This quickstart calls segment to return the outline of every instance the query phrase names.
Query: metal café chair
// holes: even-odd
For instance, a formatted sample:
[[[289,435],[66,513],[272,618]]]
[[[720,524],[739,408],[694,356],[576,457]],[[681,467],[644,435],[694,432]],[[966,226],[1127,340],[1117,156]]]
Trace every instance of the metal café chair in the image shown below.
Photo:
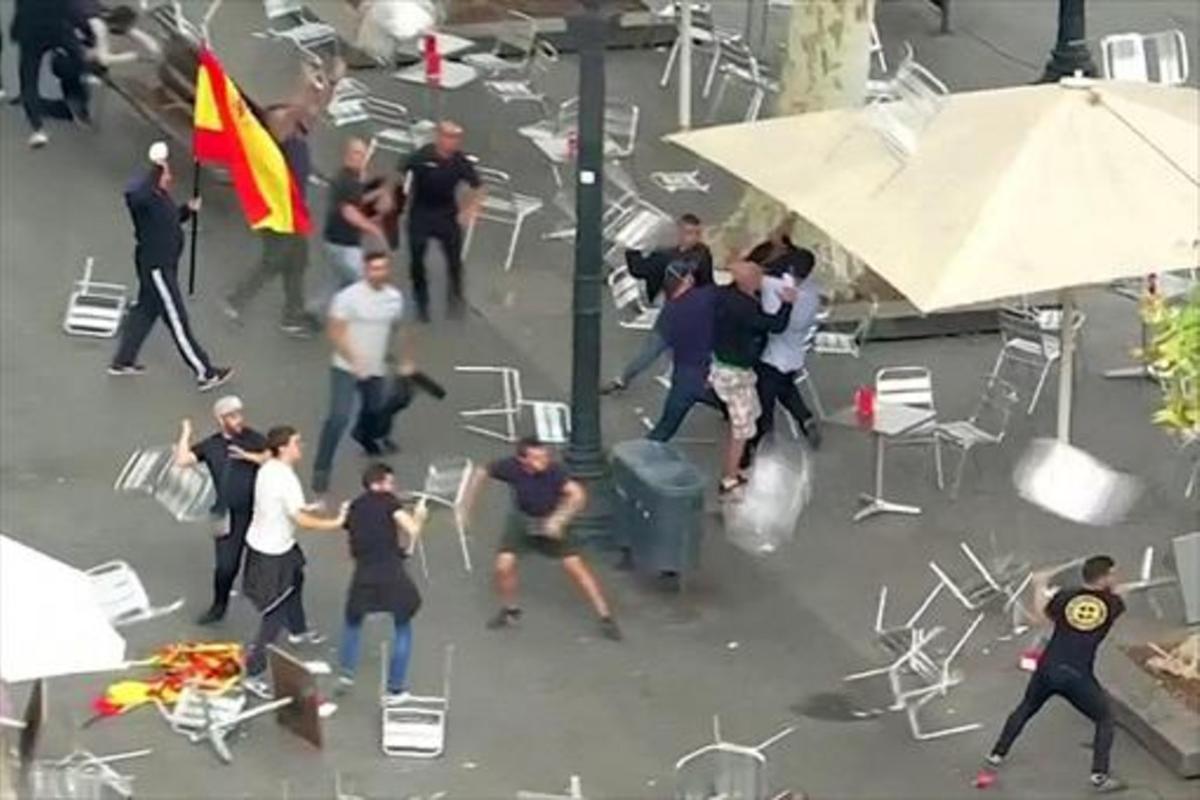
[[[818,420],[826,418],[825,411],[814,379],[809,366],[807,358],[805,364],[797,373],[793,383],[800,389],[807,389]],[[814,350],[816,337],[818,330],[818,325],[814,325],[809,329],[806,339],[805,346],[810,355]],[[789,413],[787,418],[794,439],[799,437],[798,425]]]
[[[327,45],[336,45],[339,37],[335,28],[312,15],[306,8],[302,0],[263,0],[264,11],[268,24],[268,29],[262,33],[269,37],[288,40],[304,48],[311,50]]]
[[[1036,407],[1046,380],[1051,370],[1059,363],[1061,356],[1061,330],[1043,326],[1036,310],[1011,307],[1000,309],[999,320],[1002,346],[989,377],[994,381],[998,379],[1006,366],[1013,364],[1037,371],[1038,377],[1027,408],[1027,414],[1032,414]],[[1083,314],[1077,314],[1073,324],[1077,332],[1086,320]]]
[[[118,627],[149,620],[172,613],[184,605],[184,598],[179,598],[168,605],[156,607],[151,605],[148,595],[138,575],[127,562],[116,560],[100,564],[86,571],[94,596],[113,626]]]
[[[661,309],[645,302],[644,286],[642,282],[630,274],[627,268],[622,266],[612,272],[607,279],[613,303],[618,315],[618,324],[624,328],[646,331],[652,330]]]
[[[500,24],[492,48],[485,52],[465,54],[461,60],[486,75],[492,76],[523,72],[530,64],[538,44],[536,22],[531,16],[514,10],[508,10],[509,19]]]
[[[959,542],[959,549],[972,567],[974,574],[973,578],[956,580],[935,560],[930,560],[929,567],[937,578],[940,586],[944,586],[957,601],[968,611],[978,611],[990,603],[1002,598],[1004,610],[1008,610],[1019,601],[1021,595],[1031,582],[1032,572],[1028,563],[1020,562],[1011,556],[996,559],[990,569],[966,542]]]
[[[485,81],[484,86],[486,91],[506,105],[513,103],[528,103],[538,106],[544,119],[550,114],[546,104],[547,93],[542,87],[542,81],[558,62],[559,58],[558,51],[548,41],[538,40],[535,45],[533,53],[526,67],[524,77],[507,77]]]
[[[958,448],[961,452],[951,489],[951,497],[957,497],[961,483],[966,460],[978,447],[1000,445],[1005,438],[1012,411],[1019,398],[1011,384],[993,377],[988,383],[973,412],[967,419],[938,423],[933,433],[940,442]]]
[[[1187,44],[1183,32],[1176,29],[1149,34],[1129,33],[1105,36],[1100,41],[1104,78],[1114,80],[1155,83],[1174,86],[1186,84],[1189,74]]]
[[[485,190],[478,215],[472,219],[466,230],[462,251],[464,259],[468,254],[476,226],[481,220],[508,226],[511,230],[504,263],[505,273],[511,269],[521,231],[527,217],[541,210],[545,204],[540,198],[512,191],[510,174],[500,170],[484,167],[475,167]]]
[[[548,444],[565,444],[570,438],[570,407],[566,402],[526,399],[522,391],[519,369],[501,366],[456,366],[454,371],[467,374],[495,375],[501,379],[502,398],[499,403],[485,408],[463,410],[458,413],[466,420],[493,418],[499,417],[504,427],[499,431],[472,423],[463,425],[464,429],[487,437],[511,443],[519,440],[518,424],[525,413],[532,417],[535,435],[539,441]]]
[[[873,296],[867,312],[860,320],[851,332],[844,332],[825,330],[817,330],[813,340],[813,352],[823,355],[849,356],[853,358],[859,358],[878,313],[878,301]]]
[[[872,99],[865,110],[867,121],[880,135],[889,148],[902,159],[911,156],[917,149],[919,137],[944,107],[949,90],[945,83],[914,59],[911,47],[906,45],[908,54],[887,83],[886,91]]]
[[[450,686],[454,647],[451,643],[445,646],[442,676],[442,694],[438,696],[425,696],[406,693],[399,695],[388,695],[386,685],[390,652],[388,643],[380,643],[381,749],[386,756],[430,759],[439,757],[444,753],[450,700]]]
[[[713,716],[713,742],[683,756],[675,763],[675,800],[713,800],[717,798],[744,800],[767,800],[772,797],[765,749],[794,733],[795,725],[785,728],[757,745],[745,746],[722,739],[719,717]]]
[[[121,492],[140,492],[151,496],[165,508],[178,522],[193,522],[208,519],[216,497],[216,490],[208,470],[198,466],[176,467],[172,445],[136,449],[126,462],[114,483],[114,490]]]
[[[721,43],[729,41],[741,40],[741,36],[736,32],[718,27],[714,22],[711,3],[692,3],[691,36],[694,48],[709,55],[709,64],[702,89],[702,97],[707,98],[711,91],[722,57]],[[668,55],[659,83],[664,88],[668,86],[681,54],[683,43],[682,37],[677,34]],[[680,3],[676,2],[672,6],[674,19],[678,20],[680,16]]]
[[[409,497],[449,508],[453,513],[465,572],[471,572],[473,568],[467,540],[465,509],[466,492],[474,469],[473,462],[468,458],[457,457],[434,460],[429,464],[423,486],[419,491],[407,493]],[[422,540],[418,538],[417,547],[424,573],[429,577]]]
[[[417,150],[425,140],[417,131],[418,124],[404,105],[368,94],[361,102],[366,121],[371,124],[374,130],[371,138],[371,150],[383,150],[402,156]]]
[[[711,100],[708,115],[709,121],[715,120],[731,81],[747,88],[750,94],[749,102],[743,117],[744,122],[757,121],[768,94],[778,94],[780,87],[779,82],[771,76],[749,46],[741,39],[719,41],[719,45],[722,61],[719,68],[720,80],[717,90]]]
[[[875,378],[875,391],[876,403],[902,405],[934,411],[936,416],[932,420],[900,436],[889,438],[888,446],[927,446],[932,448],[938,489],[943,488],[943,476],[940,440],[936,433],[937,424],[932,375],[929,369],[920,366],[885,367],[877,371]]]
[[[90,256],[86,258],[82,280],[76,282],[69,298],[63,322],[63,330],[70,335],[106,338],[115,337],[127,307],[127,287],[122,284],[98,282],[93,280],[94,258]]]

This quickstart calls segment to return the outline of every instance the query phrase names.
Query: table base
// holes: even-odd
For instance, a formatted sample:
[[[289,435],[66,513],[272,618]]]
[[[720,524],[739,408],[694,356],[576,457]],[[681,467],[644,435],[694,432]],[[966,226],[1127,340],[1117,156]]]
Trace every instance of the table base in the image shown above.
[[[1102,376],[1108,379],[1141,379],[1152,380],[1154,379],[1149,370],[1145,365],[1135,365],[1127,367],[1106,370]]]
[[[866,504],[853,517],[853,521],[858,522],[877,514],[892,513],[907,515],[919,515],[923,512],[920,507],[892,502],[883,498],[873,496],[864,493],[860,495],[860,499]]]

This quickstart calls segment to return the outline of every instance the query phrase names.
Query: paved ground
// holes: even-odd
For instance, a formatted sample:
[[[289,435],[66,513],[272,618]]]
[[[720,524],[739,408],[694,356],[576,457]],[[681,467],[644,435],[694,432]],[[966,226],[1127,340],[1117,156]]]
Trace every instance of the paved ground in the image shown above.
[[[854,500],[868,473],[866,442],[850,430],[830,430],[816,463],[816,498],[800,525],[796,544],[767,561],[753,560],[725,544],[714,517],[708,527],[704,570],[685,599],[664,596],[597,561],[629,635],[621,646],[599,641],[570,589],[549,563],[527,564],[527,625],[512,634],[489,635],[481,624],[493,604],[485,574],[461,572],[447,519],[436,520],[430,540],[431,576],[417,630],[415,688],[435,689],[442,642],[457,646],[449,753],[436,763],[383,760],[373,702],[374,663],[367,659],[361,689],[326,726],[329,743],[320,754],[263,721],[236,747],[237,763],[219,768],[208,752],[169,735],[150,710],[78,731],[101,676],[53,681],[51,751],[77,743],[105,752],[152,745],[156,755],[135,767],[142,797],[273,797],[289,782],[291,797],[331,797],[335,771],[371,796],[504,797],[519,789],[554,790],[577,772],[592,797],[660,797],[669,794],[671,766],[679,754],[705,743],[711,714],[720,713],[728,737],[752,743],[791,723],[799,730],[771,751],[776,782],[828,798],[951,798],[967,796],[977,760],[1020,688],[1015,643],[994,643],[999,621],[990,620],[963,658],[969,681],[932,715],[935,722],[984,721],[984,731],[933,743],[913,743],[898,717],[847,724],[797,713],[841,689],[840,676],[874,659],[867,634],[879,583],[889,583],[897,609],[911,606],[929,584],[928,558],[952,560],[956,541],[966,539],[987,552],[990,539],[1041,564],[1102,548],[1130,564],[1141,548],[1195,527],[1198,513],[1182,499],[1183,472],[1166,439],[1145,421],[1155,400],[1153,386],[1101,381],[1099,371],[1120,362],[1136,334],[1129,302],[1089,291],[1075,439],[1101,457],[1144,478],[1147,491],[1126,524],[1089,530],[1053,519],[1016,499],[1006,479],[1025,442],[1052,429],[1052,389],[1035,416],[1018,420],[1004,449],[985,455],[956,504],[936,494],[922,453],[899,453],[890,463],[889,486],[927,508],[922,518],[849,522]],[[140,570],[154,598],[188,597],[184,613],[129,630],[132,653],[200,633],[189,621],[207,599],[211,547],[204,527],[173,525],[152,503],[111,493],[113,475],[132,447],[173,438],[181,415],[204,420],[209,399],[198,396],[161,330],[146,348],[147,377],[117,382],[102,374],[110,344],[67,338],[57,328],[69,286],[87,253],[97,256],[101,278],[131,281],[128,226],[117,189],[155,134],[109,97],[99,134],[55,128],[50,148],[34,154],[24,149],[25,124],[14,108],[0,114],[0,529],[79,566],[125,557]],[[512,274],[501,276],[495,256],[502,241],[482,229],[470,261],[473,314],[462,327],[436,323],[421,336],[425,359],[453,392],[443,405],[422,402],[401,419],[403,454],[394,462],[405,480],[417,480],[429,458],[458,453],[486,460],[500,450],[456,428],[455,411],[490,399],[484,388],[451,375],[453,363],[514,364],[523,370],[530,395],[563,398],[568,386],[570,248],[537,241],[553,222],[549,213],[531,225]],[[324,345],[283,340],[273,329],[278,290],[266,289],[245,329],[228,327],[215,302],[258,253],[224,191],[211,191],[201,239],[201,281],[192,312],[199,337],[218,358],[240,368],[235,385],[259,425],[293,421],[313,440],[326,400]],[[955,37],[933,37],[934,18],[915,2],[885,2],[879,20],[889,48],[909,37],[932,67],[958,89],[1024,82],[1035,75],[1052,35],[1052,2],[961,3]],[[992,337],[871,345],[861,361],[822,359],[814,370],[827,406],[837,407],[881,365],[922,363],[934,368],[943,415],[965,415],[998,345]],[[1081,796],[1089,731],[1069,709],[1054,706],[1030,729],[996,795],[1019,799]],[[447,99],[484,161],[512,171],[526,191],[549,196],[549,173],[511,132],[522,116],[470,89]],[[671,126],[672,99],[653,85],[663,54],[632,51],[613,54],[609,89],[642,104],[646,129],[633,169],[642,180],[653,169],[690,166],[686,157],[654,141]],[[1183,26],[1195,44],[1199,14],[1187,2],[1092,2],[1092,32]],[[337,537],[309,537],[311,617],[323,629],[334,630],[349,569]],[[254,15],[242,1],[217,25],[216,40],[242,82],[279,85],[279,55],[244,41]],[[1195,787],[1175,780],[1124,734],[1118,736],[1115,767],[1138,786],[1130,797],[1194,797]],[[656,408],[661,393],[650,383],[604,406],[607,441],[638,436],[637,407]],[[494,492],[473,529],[473,553],[485,564],[503,497]],[[609,372],[636,348],[637,337],[606,323],[604,367]],[[715,220],[737,195],[709,168],[716,184],[699,209]],[[347,447],[341,453],[334,493],[349,494],[360,459]],[[219,633],[238,640],[253,632],[253,616],[241,603]],[[701,411],[688,424],[688,435],[713,436],[716,421]],[[337,137],[323,133],[317,146],[321,166],[332,168]],[[936,612],[954,631],[967,619],[948,605]],[[687,447],[706,470],[715,462],[712,447]],[[688,200],[647,192],[656,203],[682,211]],[[569,61],[553,88],[566,96],[572,79]],[[421,95],[400,93],[388,90],[419,109]]]

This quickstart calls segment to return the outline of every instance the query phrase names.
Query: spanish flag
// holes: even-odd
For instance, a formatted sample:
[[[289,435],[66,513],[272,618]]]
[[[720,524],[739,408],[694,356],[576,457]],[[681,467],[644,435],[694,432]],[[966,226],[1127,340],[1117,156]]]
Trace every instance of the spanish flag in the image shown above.
[[[200,53],[195,96],[193,149],[196,161],[223,164],[231,173],[235,190],[251,228],[286,233],[309,234],[311,225],[301,188],[297,183],[278,144],[263,124],[250,109],[214,54],[205,47]]]

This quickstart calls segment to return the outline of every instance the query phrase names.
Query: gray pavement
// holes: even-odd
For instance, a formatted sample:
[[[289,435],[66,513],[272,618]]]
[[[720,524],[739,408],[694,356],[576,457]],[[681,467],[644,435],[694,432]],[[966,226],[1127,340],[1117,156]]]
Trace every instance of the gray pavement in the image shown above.
[[[978,760],[1021,688],[1014,643],[996,643],[999,621],[990,619],[963,657],[968,682],[933,713],[934,721],[984,721],[985,731],[921,745],[910,740],[900,716],[849,723],[798,714],[819,695],[843,692],[839,677],[875,659],[867,634],[880,582],[890,584],[896,609],[909,607],[929,585],[928,558],[950,558],[959,539],[988,551],[990,538],[1041,564],[1103,548],[1131,566],[1141,548],[1195,527],[1198,512],[1182,498],[1183,471],[1165,436],[1147,423],[1156,392],[1151,384],[1104,382],[1099,371],[1122,362],[1137,336],[1132,304],[1098,290],[1084,293],[1086,325],[1074,439],[1098,456],[1145,479],[1147,490],[1125,524],[1090,530],[1051,517],[1017,499],[1007,478],[1025,443],[1052,430],[1053,390],[1033,417],[1017,419],[1007,444],[968,472],[962,498],[954,504],[934,491],[925,453],[897,453],[889,462],[889,488],[926,508],[925,516],[850,523],[855,497],[869,475],[867,444],[854,430],[830,429],[816,462],[816,498],[802,519],[795,544],[767,560],[753,560],[724,542],[717,517],[709,517],[703,570],[684,598],[667,596],[606,566],[607,554],[594,556],[628,634],[623,645],[599,641],[582,605],[551,563],[523,564],[526,624],[499,636],[482,630],[493,603],[485,569],[503,493],[493,490],[471,531],[477,573],[461,572],[448,519],[436,519],[429,542],[432,580],[421,585],[427,602],[416,623],[415,689],[436,689],[442,642],[455,642],[456,659],[448,754],[434,763],[387,760],[379,753],[374,660],[365,657],[360,689],[326,725],[327,746],[319,753],[263,720],[235,748],[236,764],[221,768],[207,751],[173,736],[150,709],[78,730],[104,675],[53,680],[50,753],[78,743],[103,753],[153,745],[155,756],[131,767],[143,797],[278,797],[286,780],[292,797],[331,797],[335,771],[371,797],[511,797],[517,789],[554,790],[577,772],[592,797],[666,797],[675,758],[707,740],[710,715],[720,713],[728,737],[754,743],[788,723],[800,728],[770,753],[776,781],[822,798],[954,798],[968,796]],[[183,613],[128,630],[132,654],[193,635],[245,639],[255,624],[248,604],[238,603],[222,628],[207,632],[189,623],[208,600],[212,548],[205,527],[176,525],[149,501],[112,494],[112,477],[132,447],[173,439],[181,415],[205,422],[210,398],[197,395],[163,331],[153,334],[143,356],[151,371],[140,379],[113,380],[102,373],[111,343],[68,338],[58,328],[67,293],[86,254],[97,256],[99,278],[132,282],[129,228],[118,189],[156,134],[109,97],[97,133],[54,127],[49,148],[30,153],[18,109],[0,109],[0,530],[81,567],[123,557],[140,570],[153,598],[188,597]],[[421,333],[424,360],[452,391],[442,405],[422,399],[399,420],[402,454],[393,461],[404,481],[418,481],[428,459],[447,454],[489,459],[502,449],[458,429],[455,411],[490,400],[486,389],[451,374],[454,363],[518,365],[531,396],[567,397],[571,247],[538,240],[554,223],[552,210],[530,224],[511,274],[499,270],[500,236],[481,228],[468,266],[473,314],[462,326],[437,323]],[[257,425],[296,422],[313,445],[327,395],[325,345],[286,340],[274,330],[279,289],[264,289],[245,328],[230,327],[216,307],[220,296],[259,253],[225,189],[206,191],[199,289],[191,308],[197,334],[217,359],[239,367],[235,383]],[[920,55],[957,90],[1018,83],[1035,77],[1052,36],[1052,2],[960,2],[954,37],[934,37],[935,19],[918,2],[883,2],[879,20],[887,47],[912,38]],[[934,370],[942,415],[965,415],[997,348],[993,336],[869,345],[862,360],[820,359],[813,370],[827,407],[838,407],[882,365],[927,364]],[[610,57],[610,90],[642,105],[645,129],[632,169],[653,202],[719,219],[738,195],[727,179],[704,166],[715,187],[707,197],[656,194],[644,178],[655,169],[691,167],[690,158],[656,140],[673,126],[673,95],[654,86],[662,53],[623,50]],[[994,796],[1066,799],[1084,794],[1086,723],[1064,706],[1054,706],[1029,728]],[[467,125],[480,158],[519,176],[519,189],[549,197],[550,173],[512,129],[529,115],[496,105],[477,87],[446,97],[448,111]],[[214,37],[236,78],[282,87],[281,54],[246,38],[257,4],[241,0],[218,23]],[[336,634],[348,564],[337,536],[309,536],[309,612],[317,627]],[[1090,32],[1182,26],[1195,52],[1200,13],[1189,2],[1093,2]],[[1119,734],[1114,767],[1137,786],[1129,797],[1192,797],[1196,787],[1174,779],[1127,735]],[[608,442],[640,435],[636,408],[655,414],[662,392],[650,380],[604,406]],[[611,373],[638,346],[637,336],[605,323],[604,370]],[[346,444],[339,455],[333,495],[351,494],[362,459]],[[687,423],[685,436],[714,437],[718,422],[702,409]],[[322,131],[317,158],[326,171],[335,166],[338,134]],[[378,75],[367,79],[417,109],[424,98]],[[715,470],[713,447],[685,447],[702,468]],[[569,96],[574,68],[568,59],[552,90]],[[314,247],[310,278],[320,278],[324,265]],[[937,612],[957,624],[966,618],[947,606]],[[2,67],[9,86],[16,71],[8,54]],[[367,646],[384,632],[373,623]]]

